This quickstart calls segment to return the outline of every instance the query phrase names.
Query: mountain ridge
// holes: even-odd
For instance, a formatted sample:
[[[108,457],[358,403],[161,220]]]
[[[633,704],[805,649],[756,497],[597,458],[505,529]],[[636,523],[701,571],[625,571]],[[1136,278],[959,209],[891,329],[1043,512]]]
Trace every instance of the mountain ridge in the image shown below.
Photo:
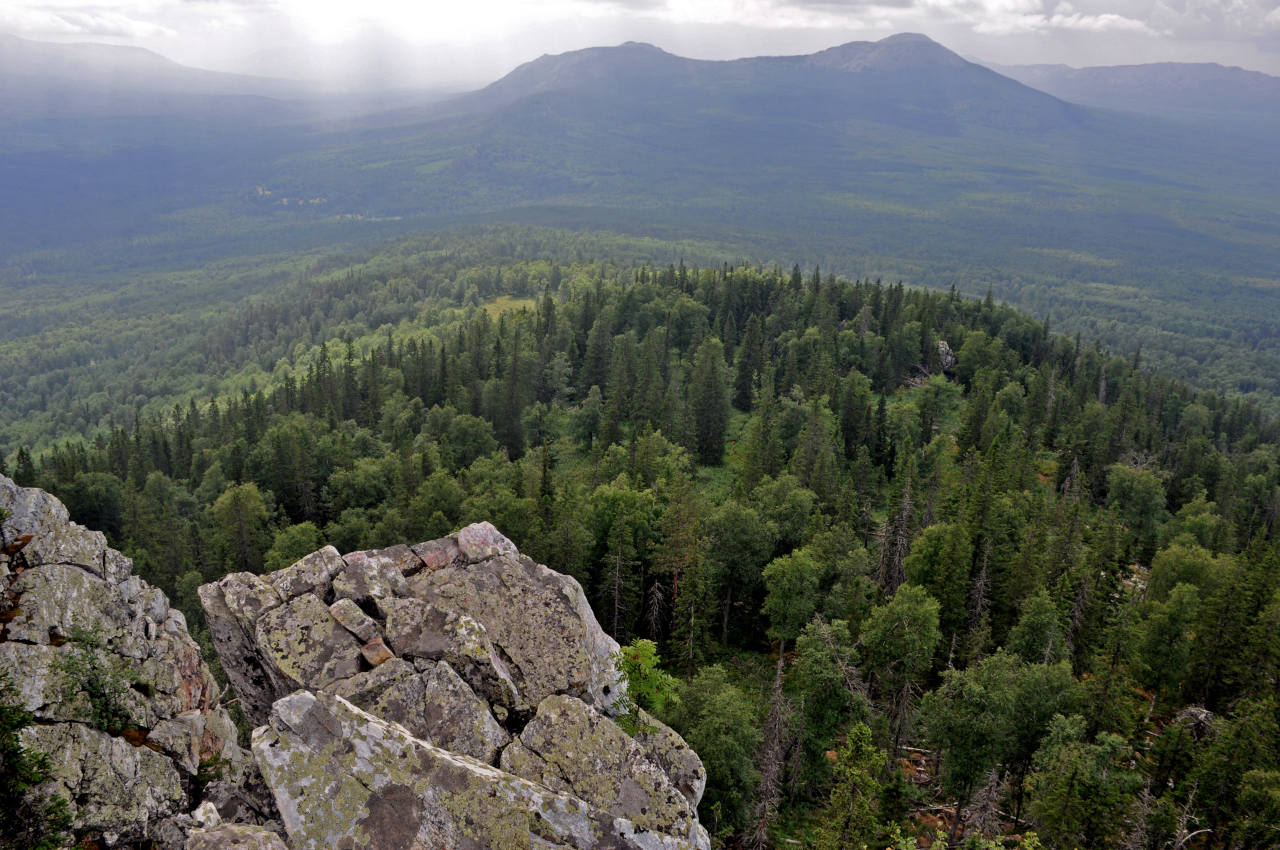
[[[927,37],[902,33],[877,42],[853,42],[813,54],[712,61],[682,58],[652,45],[633,43],[539,57],[480,90],[437,103],[411,99],[395,111],[368,111],[326,123],[288,105],[218,104],[198,128],[180,112],[147,124],[96,114],[89,120],[3,128],[0,138],[0,193],[24,201],[0,209],[0,273],[6,281],[65,281],[75,268],[110,288],[139,269],[191,269],[190,264],[325,244],[339,250],[408,233],[472,222],[513,222],[715,242],[743,252],[794,258],[845,274],[900,275],[914,283],[987,289],[1118,346],[1140,337],[1182,362],[1192,334],[1203,345],[1193,359],[1202,365],[1213,340],[1238,337],[1258,364],[1271,356],[1256,341],[1270,338],[1271,284],[1280,265],[1280,221],[1273,212],[1280,167],[1273,145],[1259,143],[1264,121],[1247,131],[1223,133],[1218,125],[1079,105],[967,61]],[[159,238],[163,251],[138,250],[139,240]]]
[[[856,116],[918,127],[931,122],[935,130],[956,134],[965,123],[980,124],[1016,120],[1021,127],[1045,130],[1072,128],[1088,122],[1086,113],[1073,105],[965,59],[924,35],[902,33],[874,42],[852,41],[810,54],[748,57],[726,60],[704,60],[681,57],[648,43],[634,42],[545,55],[520,66],[483,89],[452,99],[443,111],[444,115],[493,111],[530,97],[564,93],[664,107],[705,110],[729,107],[790,109],[797,103],[814,105],[813,115],[836,119]]]
[[[1231,116],[1243,124],[1256,123],[1272,126],[1280,122],[1280,77],[1217,63],[1192,63],[1163,62],[1132,65],[1074,67],[1062,64],[988,65],[996,72],[1071,102],[1083,105],[1153,115],[1194,120],[1204,114]]]

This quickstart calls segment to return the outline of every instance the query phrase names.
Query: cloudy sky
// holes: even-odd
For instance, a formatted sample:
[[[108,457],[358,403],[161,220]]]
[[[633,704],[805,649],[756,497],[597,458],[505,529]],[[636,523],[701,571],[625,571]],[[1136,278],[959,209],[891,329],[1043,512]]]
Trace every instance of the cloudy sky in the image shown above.
[[[410,73],[445,84],[484,82],[539,54],[631,40],[649,41],[677,54],[706,58],[808,52],[851,40],[872,40],[900,31],[922,32],[970,58],[999,63],[1064,62],[1075,66],[1163,61],[1214,61],[1280,75],[1280,0],[450,0],[53,0],[4,0],[0,5],[0,32],[49,41],[96,41],[143,46],[188,65],[288,76],[354,73],[359,63],[391,73]]]

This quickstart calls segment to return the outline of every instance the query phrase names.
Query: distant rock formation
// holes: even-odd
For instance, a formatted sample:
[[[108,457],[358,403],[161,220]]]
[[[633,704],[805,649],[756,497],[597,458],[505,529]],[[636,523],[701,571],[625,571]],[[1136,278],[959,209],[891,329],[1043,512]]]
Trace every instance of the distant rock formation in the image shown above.
[[[244,784],[253,764],[247,752],[236,745],[236,728],[218,701],[219,691],[179,611],[172,609],[163,593],[131,574],[131,561],[107,546],[103,535],[70,522],[64,505],[44,491],[20,487],[0,475],[0,507],[7,515],[0,524],[0,669],[14,686],[19,702],[38,722],[22,731],[23,747],[48,754],[54,778],[46,789],[69,801],[76,835],[107,846],[155,841],[163,847],[182,847],[194,821],[189,814],[193,789],[217,777],[225,790]]]
[[[632,739],[610,717],[624,687],[614,666],[617,644],[602,631],[577,582],[532,561],[489,524],[480,522],[438,541],[341,556],[330,546],[268,576],[237,573],[199,589],[219,656],[250,718],[263,725],[254,732],[253,753],[278,806],[290,848],[451,848],[455,847],[708,848],[710,843],[695,814],[706,781],[701,762],[676,733],[644,715],[641,734]]]

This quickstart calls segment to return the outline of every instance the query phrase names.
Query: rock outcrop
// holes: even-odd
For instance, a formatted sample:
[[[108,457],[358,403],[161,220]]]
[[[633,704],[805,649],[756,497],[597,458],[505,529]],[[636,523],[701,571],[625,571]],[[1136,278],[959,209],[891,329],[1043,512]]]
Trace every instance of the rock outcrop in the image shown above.
[[[131,561],[107,546],[104,536],[71,522],[63,504],[42,490],[17,487],[11,480],[0,476],[0,507],[7,515],[0,524],[0,670],[13,685],[20,703],[38,721],[21,732],[24,747],[48,754],[54,779],[46,789],[70,802],[75,833],[107,846],[173,836],[168,845],[182,847],[194,787],[219,774],[223,782],[239,784],[253,761],[236,743],[236,727],[218,701],[219,691],[180,613],[170,607],[164,593],[131,574]]]
[[[646,715],[642,734],[632,739],[610,718],[624,690],[614,663],[618,646],[600,627],[577,582],[532,561],[489,524],[480,522],[438,541],[342,556],[329,546],[272,575],[234,574],[199,589],[219,657],[250,718],[261,725],[254,733],[253,754],[273,794],[292,850],[307,848],[600,847],[705,848],[710,845],[695,812],[706,779],[699,759],[675,733]]]
[[[131,561],[107,546],[104,536],[69,521],[66,509],[51,495],[0,479],[0,673],[12,686],[8,695],[36,717],[21,733],[24,747],[46,753],[53,778],[44,789],[69,801],[76,841],[86,846],[145,846],[162,850],[246,850],[502,848],[635,848],[639,850],[706,850],[710,842],[695,813],[706,779],[700,760],[675,732],[640,711],[638,735],[631,737],[614,721],[625,688],[616,667],[617,644],[601,630],[578,583],[530,560],[488,523],[475,524],[439,541],[342,555],[329,546],[271,575],[234,574],[199,589],[216,649],[245,714],[256,724],[251,752],[243,749],[198,646],[163,594],[131,573]]]

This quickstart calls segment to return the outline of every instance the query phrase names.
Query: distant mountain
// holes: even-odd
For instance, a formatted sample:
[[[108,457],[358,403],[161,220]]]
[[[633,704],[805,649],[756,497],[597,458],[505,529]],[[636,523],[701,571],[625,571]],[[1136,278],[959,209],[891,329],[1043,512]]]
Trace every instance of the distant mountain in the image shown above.
[[[478,93],[453,101],[456,111],[488,111],[538,96],[557,94],[616,100],[633,106],[712,109],[746,113],[774,109],[786,113],[808,109],[802,119],[830,121],[860,118],[951,134],[970,124],[1045,130],[1075,126],[1087,120],[1087,113],[968,61],[923,35],[901,34],[876,42],[852,42],[809,55],[749,58],[725,61],[692,60],[675,56],[652,45],[632,42],[616,47],[593,48],[531,60]]]
[[[1280,77],[1212,63],[1156,63],[1141,65],[1075,68],[1063,65],[990,66],[1004,75],[1073,103],[1173,117],[1194,118],[1208,114],[1232,114],[1248,120],[1280,119]]]
[[[705,61],[674,56],[653,45],[631,43],[539,57],[478,91],[433,103],[417,95],[393,104],[358,95],[340,121],[305,97],[211,94],[209,86],[235,82],[191,76],[197,94],[166,94],[176,111],[146,118],[113,116],[0,123],[0,282],[167,263],[351,244],[428,228],[496,219],[724,244],[729,255],[793,259],[850,274],[900,275],[920,284],[993,292],[1123,348],[1141,344],[1148,361],[1208,362],[1222,339],[1241,340],[1237,353],[1275,339],[1276,269],[1280,269],[1280,149],[1259,141],[1268,117],[1237,109],[1231,121],[1191,120],[1074,103],[971,62],[922,35],[902,34],[874,42],[853,42],[808,55]],[[132,53],[124,65],[176,81],[186,72]],[[1251,77],[1238,99],[1265,97],[1265,82]],[[207,109],[196,122],[181,116],[184,99]],[[1249,373],[1280,375],[1280,355]]]
[[[258,125],[274,125],[325,120],[389,109],[409,101],[424,102],[422,95],[352,93],[311,81],[225,73],[187,67],[143,48],[90,43],[46,43],[0,34],[0,109],[11,122],[74,117],[171,116]]]
[[[33,41],[0,33],[0,84],[7,89],[18,86],[73,88],[80,91],[132,93],[169,93],[187,96],[208,95],[247,95],[273,97],[295,97],[316,92],[316,88],[298,82],[201,70],[183,66],[144,48],[88,43],[63,44]]]

